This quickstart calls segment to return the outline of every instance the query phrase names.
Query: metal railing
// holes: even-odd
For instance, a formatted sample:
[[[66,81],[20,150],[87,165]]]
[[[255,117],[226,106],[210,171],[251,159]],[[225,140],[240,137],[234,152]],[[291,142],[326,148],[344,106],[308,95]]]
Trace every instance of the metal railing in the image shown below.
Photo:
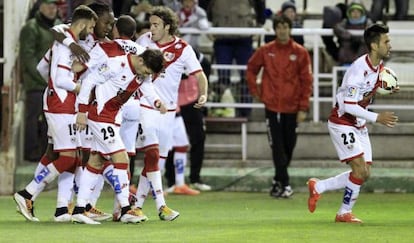
[[[333,36],[333,32],[332,29],[312,28],[308,29],[292,29],[292,35],[299,35],[310,36],[313,44],[310,50],[314,54],[312,58],[313,70],[313,94],[311,98],[312,106],[312,122],[319,122],[321,113],[320,109],[321,103],[333,103],[336,90],[336,86],[338,77],[336,74],[342,67],[334,67],[331,73],[320,73],[319,68],[320,58],[318,54],[320,49],[324,47],[320,43],[321,36]],[[233,28],[215,27],[205,31],[201,31],[195,28],[179,28],[180,33],[185,34],[214,35],[244,35],[248,36],[252,35],[259,36],[260,43],[264,43],[263,41],[265,35],[271,35],[275,32],[260,28]],[[215,108],[225,107],[242,108],[264,108],[263,104],[259,103],[242,103],[238,102],[232,103],[208,102],[205,106]],[[414,38],[414,29],[390,29],[391,40],[400,36],[410,36]],[[401,104],[402,105],[392,104],[388,105],[372,105],[373,108],[380,109],[389,109],[414,110],[414,106]],[[321,97],[320,92],[320,87],[326,86],[326,82],[323,82],[324,79],[331,79],[332,92],[332,96],[326,97]],[[218,65],[216,64],[212,66],[212,70],[222,69],[245,70],[245,66],[235,65]],[[362,35],[363,31],[353,30],[350,32],[355,35]],[[411,48],[414,53],[414,41]]]

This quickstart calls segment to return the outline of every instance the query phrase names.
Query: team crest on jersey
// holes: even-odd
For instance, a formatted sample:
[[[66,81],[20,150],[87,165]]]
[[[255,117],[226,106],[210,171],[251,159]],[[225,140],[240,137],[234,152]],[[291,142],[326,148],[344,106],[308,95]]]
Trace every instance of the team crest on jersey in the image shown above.
[[[346,95],[348,97],[354,98],[356,96],[357,90],[355,87],[348,87],[348,89]]]
[[[182,49],[183,47],[184,46],[180,43],[178,43],[173,47],[178,50],[178,49]]]
[[[168,62],[170,62],[174,59],[175,55],[174,53],[169,52],[165,52],[164,55],[164,59]]]
[[[109,70],[109,68],[107,64],[105,63],[104,63],[98,67],[98,71],[99,73],[103,73]]]
[[[291,61],[295,61],[297,59],[297,55],[296,54],[292,54],[289,56],[289,60]]]

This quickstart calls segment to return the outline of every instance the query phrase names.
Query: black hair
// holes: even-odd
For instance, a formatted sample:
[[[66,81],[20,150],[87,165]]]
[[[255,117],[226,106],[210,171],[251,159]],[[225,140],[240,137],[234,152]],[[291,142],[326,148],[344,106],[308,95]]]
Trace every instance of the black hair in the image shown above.
[[[150,29],[150,22],[145,20],[143,21],[137,21],[136,24],[136,32],[138,33],[142,31],[144,29]]]
[[[290,29],[291,29],[293,24],[291,19],[284,15],[276,15],[273,19],[273,29],[277,29],[276,28],[278,24],[283,24],[287,23],[288,24]]]
[[[126,36],[130,38],[133,37],[136,31],[136,22],[131,16],[127,15],[123,15],[119,17],[116,22],[116,26],[118,30],[120,36]]]
[[[364,40],[366,45],[368,49],[368,51],[371,51],[371,44],[374,43],[379,43],[381,35],[382,34],[386,34],[390,31],[389,30],[388,26],[379,23],[375,23],[366,28],[366,29],[364,32]]]
[[[154,73],[158,73],[162,71],[164,66],[164,60],[163,55],[161,51],[157,49],[146,49],[143,53],[139,55],[139,56],[143,58],[143,61],[146,66],[151,69]]]
[[[105,14],[106,13],[110,13],[112,11],[109,5],[103,3],[99,3],[95,2],[88,5],[87,6],[93,10],[98,16],[99,17]]]
[[[72,23],[73,23],[79,20],[84,19],[90,20],[93,19],[96,21],[97,21],[98,17],[96,13],[86,5],[79,5],[74,11],[72,17]]]

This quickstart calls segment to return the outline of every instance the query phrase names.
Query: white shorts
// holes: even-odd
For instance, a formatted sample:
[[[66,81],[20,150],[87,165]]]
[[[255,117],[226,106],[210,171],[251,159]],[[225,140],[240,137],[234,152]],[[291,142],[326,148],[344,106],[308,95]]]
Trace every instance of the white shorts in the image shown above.
[[[174,122],[173,138],[173,142],[172,143],[173,147],[179,147],[188,146],[189,144],[189,142],[186,130],[184,121],[182,117],[183,116],[176,116]]]
[[[92,145],[93,138],[93,134],[89,126],[89,124],[87,124],[85,129],[81,131],[78,131],[78,138],[79,144],[78,142],[78,147],[83,150],[90,150]]]
[[[100,152],[99,153],[104,156],[111,155],[117,152],[125,151],[125,147],[123,142],[121,138],[119,130],[120,130],[119,126],[111,123],[100,122],[96,122],[91,120],[88,120],[89,127],[93,134],[93,138],[91,150],[92,151]]]
[[[45,115],[48,126],[48,133],[50,137],[51,135],[54,151],[57,152],[76,150],[78,146],[78,137],[75,123],[76,121],[76,114],[60,114],[45,112]]]
[[[136,144],[138,129],[140,113],[139,100],[130,98],[122,107],[120,111],[122,115],[122,120],[120,128],[120,133],[126,149],[129,155],[135,155],[136,148]]]
[[[365,161],[371,163],[372,161],[372,150],[370,140],[368,133],[368,129],[366,127],[362,128],[357,128],[352,126],[336,124],[328,121],[328,128],[330,135],[332,141],[337,152],[339,159],[343,162],[347,162],[360,155],[363,155]]]
[[[172,135],[174,124],[175,115],[175,111],[171,111],[166,113],[167,114],[162,114],[157,110],[141,107],[140,110],[140,121],[139,125],[137,143],[136,142],[137,149],[143,149],[150,146],[155,145],[159,145],[159,153],[160,157],[168,157],[168,152],[172,147]]]

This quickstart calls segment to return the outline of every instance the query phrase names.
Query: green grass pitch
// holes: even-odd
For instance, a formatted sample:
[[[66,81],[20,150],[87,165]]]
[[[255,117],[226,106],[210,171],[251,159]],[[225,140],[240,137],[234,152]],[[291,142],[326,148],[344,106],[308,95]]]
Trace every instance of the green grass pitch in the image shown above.
[[[159,221],[153,200],[148,198],[143,210],[149,216],[149,221],[139,224],[124,224],[117,222],[104,222],[100,225],[84,225],[68,223],[54,223],[52,219],[56,201],[56,191],[52,190],[41,194],[35,205],[36,216],[42,221],[38,223],[28,222],[20,215],[16,213],[16,206],[11,196],[0,196],[0,242],[133,242],[292,242],[377,242],[414,242],[414,194],[384,194],[362,193],[354,209],[354,213],[365,222],[361,225],[353,224],[334,223],[335,214],[339,207],[343,193],[324,193],[314,214],[310,214],[307,209],[307,193],[296,193],[292,199],[273,199],[266,193],[226,192],[206,192],[196,196],[185,196],[169,195],[166,199],[169,206],[182,214],[173,222]],[[112,212],[113,193],[105,189],[97,206],[107,212]]]

